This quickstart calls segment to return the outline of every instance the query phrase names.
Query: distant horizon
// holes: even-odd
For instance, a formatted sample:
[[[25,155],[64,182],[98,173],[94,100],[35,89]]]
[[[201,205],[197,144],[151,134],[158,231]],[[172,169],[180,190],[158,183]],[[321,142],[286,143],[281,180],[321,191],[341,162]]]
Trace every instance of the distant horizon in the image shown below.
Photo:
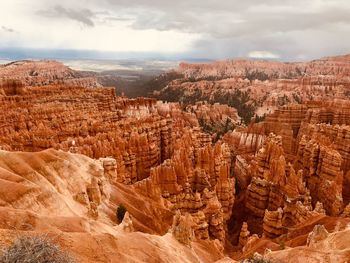
[[[188,61],[212,61],[217,59],[201,58],[197,58],[179,54],[168,54],[149,52],[110,52],[94,50],[85,50],[63,49],[45,49],[23,48],[0,48],[0,59],[12,60],[35,59],[58,59],[67,60],[71,59],[84,60],[138,60],[143,61],[147,60],[172,61],[177,61],[181,60]]]
[[[285,60],[278,58],[260,58],[244,57],[240,56],[236,57],[232,56],[228,57],[208,58],[192,57],[188,54],[168,54],[149,52],[109,52],[93,50],[56,49],[45,49],[23,48],[0,48],[0,60],[12,61],[25,60],[75,60],[118,61],[162,61],[185,62],[208,62],[232,59],[244,59],[251,60],[272,61],[289,63],[298,62],[305,62],[321,58],[348,55],[350,52],[346,53],[327,54],[321,57],[315,57],[308,59],[297,59]]]

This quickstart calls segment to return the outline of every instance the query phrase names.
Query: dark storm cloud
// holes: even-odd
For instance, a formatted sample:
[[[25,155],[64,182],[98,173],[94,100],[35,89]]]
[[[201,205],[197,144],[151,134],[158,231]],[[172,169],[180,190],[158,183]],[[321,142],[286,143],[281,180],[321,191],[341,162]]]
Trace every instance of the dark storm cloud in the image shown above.
[[[203,36],[194,46],[192,53],[200,56],[207,55],[209,51],[217,57],[246,56],[252,51],[268,51],[278,55],[283,59],[290,59],[294,58],[301,59],[327,55],[328,53],[335,54],[345,51],[350,53],[350,35],[346,32],[350,32],[350,1],[334,0],[288,0],[284,1],[276,0],[227,1],[207,0],[179,0],[175,1],[153,0],[105,0],[106,7],[130,14],[132,18],[131,27],[138,30],[153,29],[164,31],[171,30],[200,34]],[[313,40],[310,36],[314,36]]]
[[[53,7],[45,10],[40,10],[36,13],[47,17],[67,18],[80,22],[86,26],[92,27],[95,25],[93,21],[93,17],[97,14],[86,8],[82,9],[76,9],[66,8],[62,6],[58,5],[57,5]]]
[[[344,0],[244,0],[228,0],[224,1],[212,0],[82,0],[55,0],[47,1],[41,0],[40,9],[37,14],[50,18],[63,18],[76,21],[88,27],[96,29],[101,25],[107,25],[111,27],[122,24],[135,30],[141,31],[145,30],[174,31],[192,34],[197,39],[189,49],[186,55],[197,57],[220,58],[242,56],[252,56],[249,54],[272,54],[271,57],[279,57],[285,60],[298,59],[309,59],[333,54],[350,53],[350,0]]]

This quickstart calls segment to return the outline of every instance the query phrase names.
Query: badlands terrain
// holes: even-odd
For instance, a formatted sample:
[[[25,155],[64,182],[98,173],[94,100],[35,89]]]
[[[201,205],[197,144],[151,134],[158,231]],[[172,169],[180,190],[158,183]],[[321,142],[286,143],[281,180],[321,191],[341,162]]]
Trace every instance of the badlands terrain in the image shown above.
[[[18,61],[0,66],[0,247],[5,249],[21,236],[47,235],[78,262],[350,262],[350,55],[299,63],[287,63],[247,60],[222,61],[205,64],[182,64],[177,68],[142,84],[137,98],[117,97],[115,87],[104,87],[94,73],[75,71],[56,61]],[[128,210],[120,223],[116,213],[121,204]]]

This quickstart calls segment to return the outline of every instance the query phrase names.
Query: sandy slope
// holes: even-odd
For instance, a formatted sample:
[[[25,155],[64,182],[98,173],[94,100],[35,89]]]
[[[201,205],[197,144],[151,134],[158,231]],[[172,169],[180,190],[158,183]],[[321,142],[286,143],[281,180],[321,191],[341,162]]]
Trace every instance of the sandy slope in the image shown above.
[[[62,152],[49,149],[38,153],[0,152],[0,244],[5,245],[11,243],[13,239],[20,235],[26,234],[47,233],[55,239],[66,249],[76,256],[79,262],[213,262],[223,257],[217,248],[210,242],[194,242],[192,248],[182,245],[166,231],[170,228],[172,214],[159,203],[139,195],[132,186],[108,183],[110,197],[104,199],[98,208],[99,216],[97,220],[89,217],[87,206],[76,201],[73,197],[91,183],[92,177],[103,169],[100,162],[81,155]],[[128,233],[115,223],[115,213],[118,203],[124,203],[133,218],[135,229],[150,233],[136,232]]]

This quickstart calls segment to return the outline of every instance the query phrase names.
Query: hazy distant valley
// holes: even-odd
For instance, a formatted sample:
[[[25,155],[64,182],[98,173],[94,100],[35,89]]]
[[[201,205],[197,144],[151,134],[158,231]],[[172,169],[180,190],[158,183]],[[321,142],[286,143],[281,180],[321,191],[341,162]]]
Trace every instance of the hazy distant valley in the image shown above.
[[[180,61],[165,61],[139,60],[141,61],[133,60],[61,60],[64,64],[76,70],[89,72],[89,73],[97,78],[98,82],[102,84],[103,86],[116,87],[116,95],[123,95],[130,97],[147,96],[152,96],[153,89],[150,85],[153,79],[165,72],[175,68],[179,65]]]

